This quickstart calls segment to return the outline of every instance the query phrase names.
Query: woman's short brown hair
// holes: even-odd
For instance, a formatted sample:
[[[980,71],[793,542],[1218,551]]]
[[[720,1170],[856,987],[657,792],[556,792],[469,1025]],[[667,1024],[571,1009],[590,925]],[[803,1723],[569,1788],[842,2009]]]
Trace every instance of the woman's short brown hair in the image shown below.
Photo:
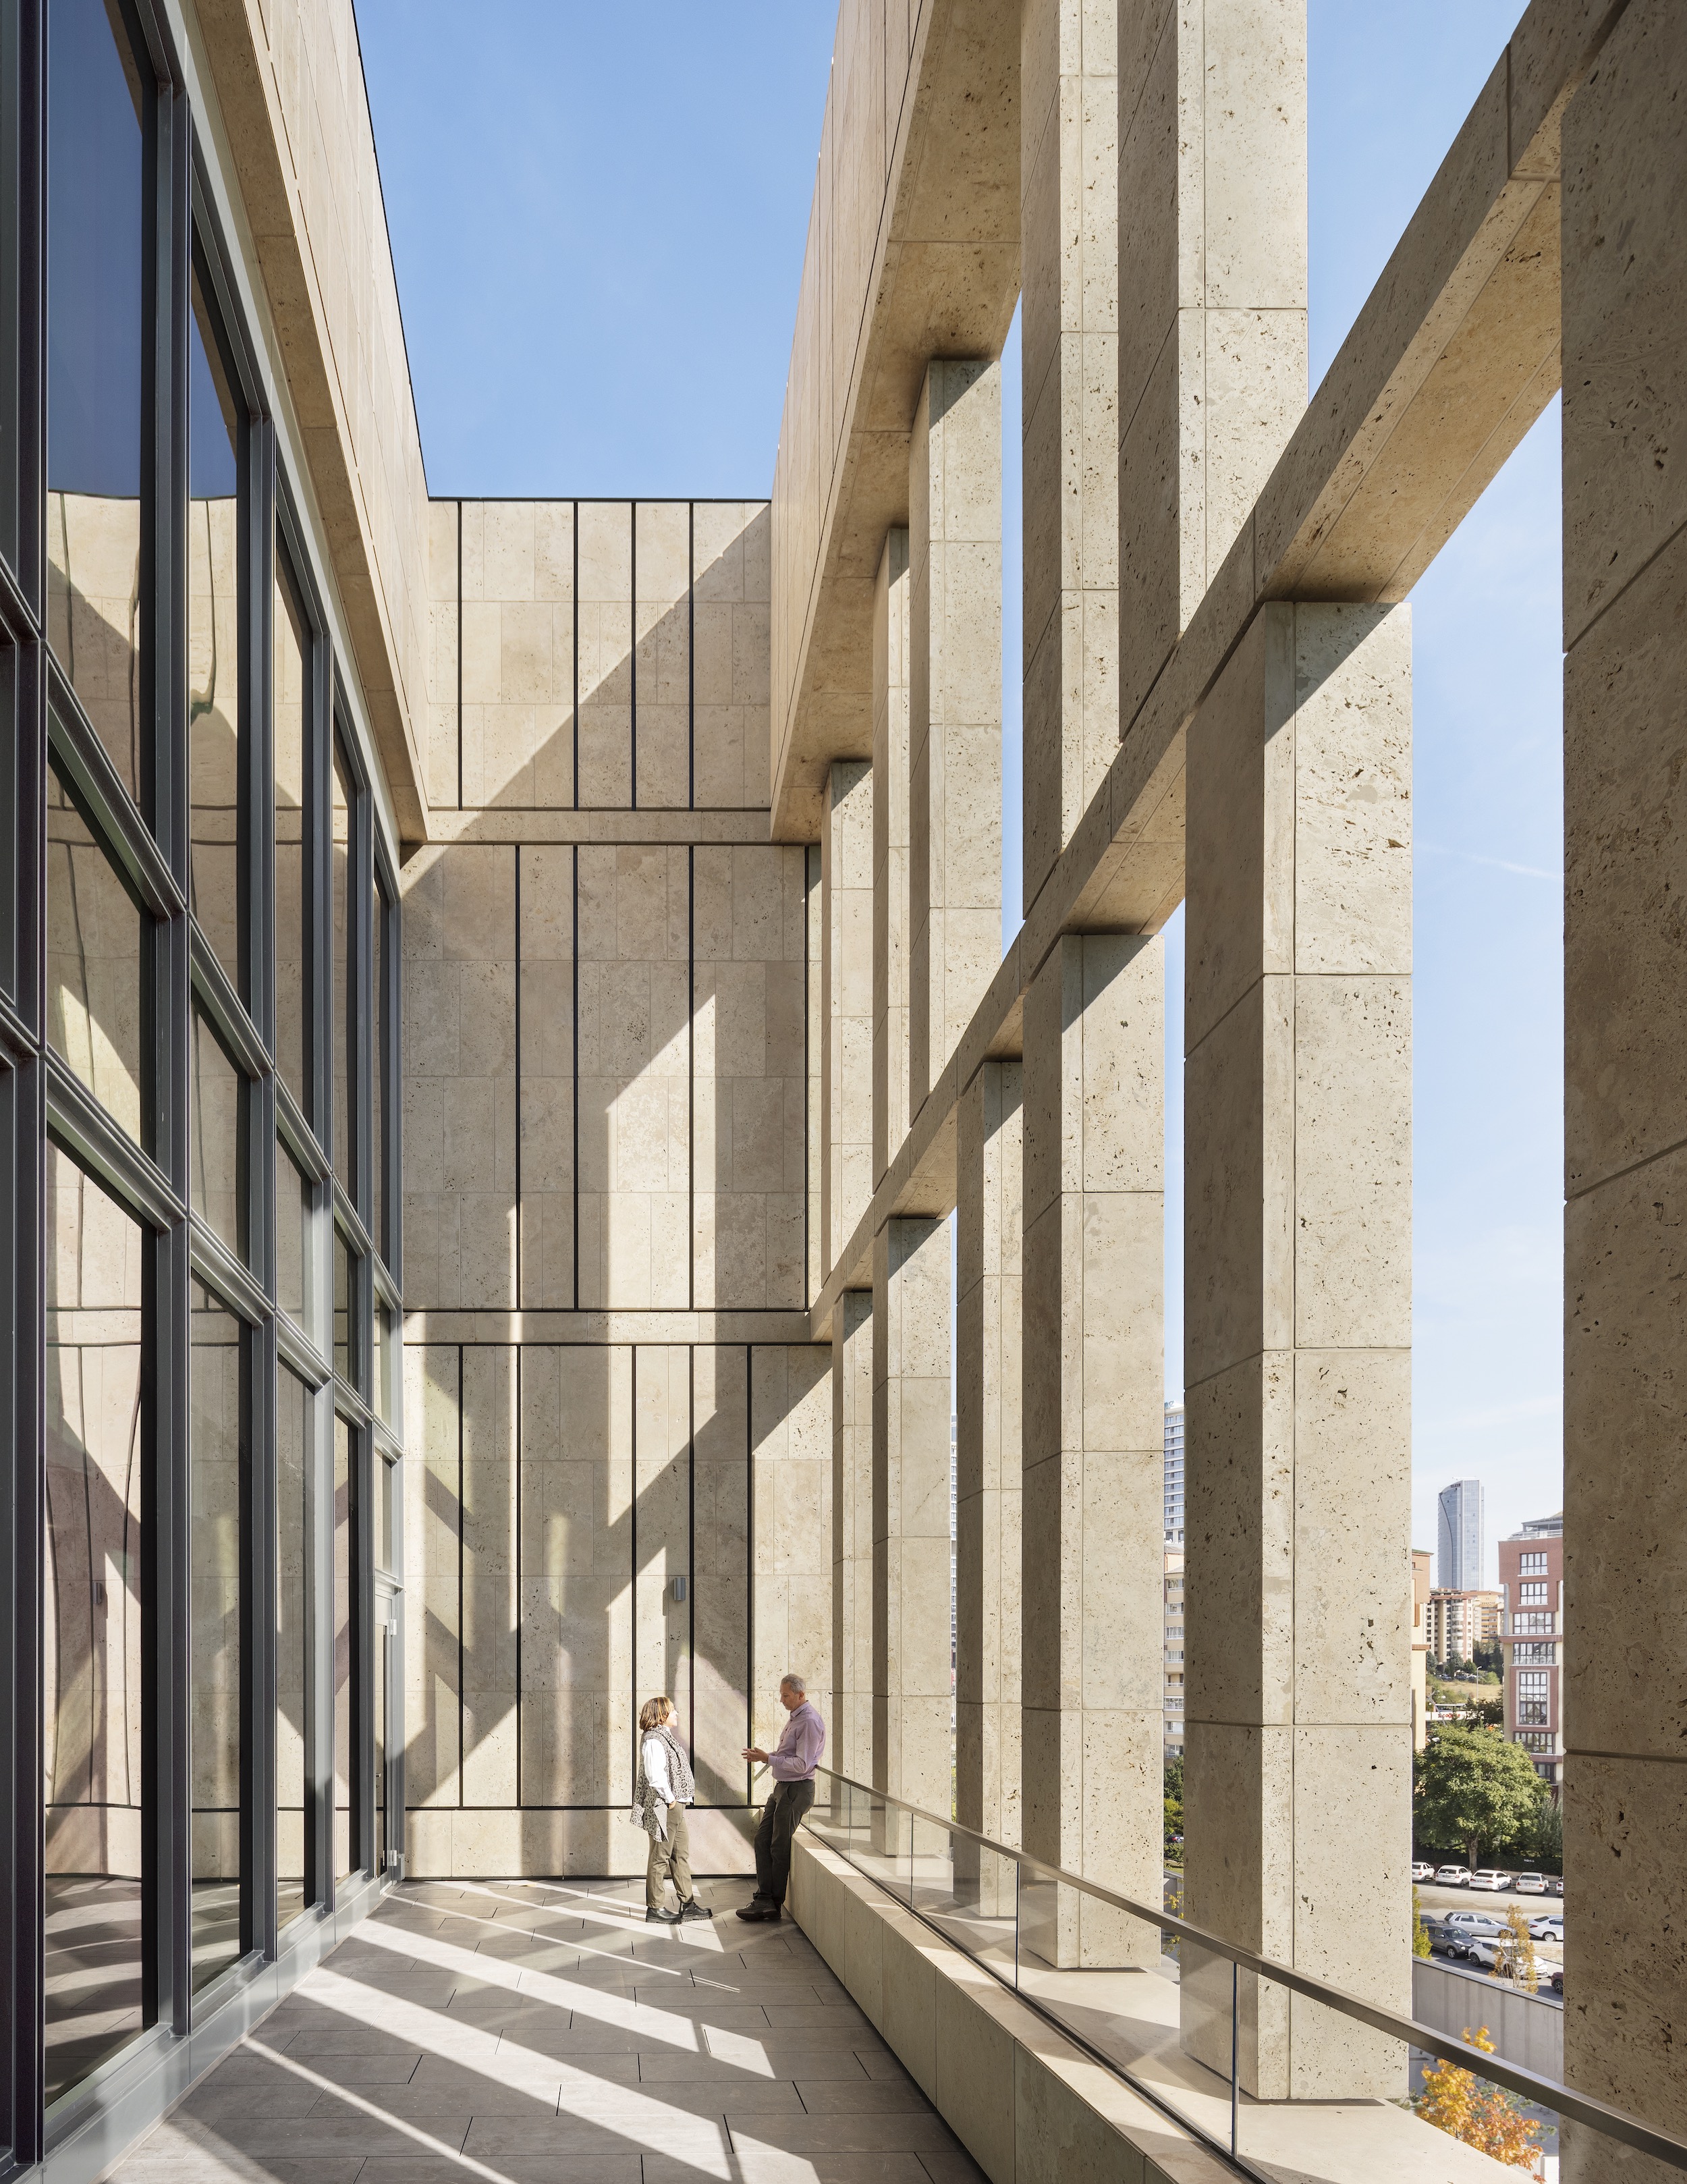
[[[665,1695],[658,1695],[646,1701],[641,1708],[638,1719],[641,1732],[649,1732],[662,1727],[673,1715],[674,1710],[671,1700]]]

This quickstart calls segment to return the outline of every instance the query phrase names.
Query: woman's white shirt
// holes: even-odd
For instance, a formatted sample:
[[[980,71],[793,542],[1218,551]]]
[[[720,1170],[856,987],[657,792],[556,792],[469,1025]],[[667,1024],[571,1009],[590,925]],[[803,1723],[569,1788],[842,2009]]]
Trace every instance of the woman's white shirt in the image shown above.
[[[675,1801],[669,1753],[665,1739],[651,1734],[643,1739],[642,1748],[643,1764],[647,1782],[665,1805]]]

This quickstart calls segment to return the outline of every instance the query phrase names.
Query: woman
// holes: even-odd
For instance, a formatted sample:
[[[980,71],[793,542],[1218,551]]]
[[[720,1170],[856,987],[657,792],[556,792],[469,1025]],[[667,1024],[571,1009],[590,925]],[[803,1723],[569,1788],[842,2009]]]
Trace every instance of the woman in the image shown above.
[[[649,1699],[641,1708],[639,1760],[635,1794],[635,1817],[651,1839],[647,1869],[647,1922],[671,1924],[713,1917],[712,1912],[696,1900],[691,1873],[685,1808],[694,1801],[694,1780],[685,1751],[675,1732],[676,1710],[667,1696]],[[672,1913],[665,1908],[665,1888],[671,1874],[680,1908]]]

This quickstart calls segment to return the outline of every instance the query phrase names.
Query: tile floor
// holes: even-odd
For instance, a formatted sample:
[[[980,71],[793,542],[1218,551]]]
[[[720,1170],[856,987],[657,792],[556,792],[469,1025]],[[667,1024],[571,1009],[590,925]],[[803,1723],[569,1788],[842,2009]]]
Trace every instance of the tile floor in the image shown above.
[[[744,1882],[700,1883],[716,1919],[671,1929],[645,1924],[641,1881],[593,1883],[422,1883],[399,1888],[114,2171],[115,2184],[217,2184],[231,2178],[288,2184],[978,2184],[982,2174],[793,1924],[749,1926],[730,1915],[748,1893]]]

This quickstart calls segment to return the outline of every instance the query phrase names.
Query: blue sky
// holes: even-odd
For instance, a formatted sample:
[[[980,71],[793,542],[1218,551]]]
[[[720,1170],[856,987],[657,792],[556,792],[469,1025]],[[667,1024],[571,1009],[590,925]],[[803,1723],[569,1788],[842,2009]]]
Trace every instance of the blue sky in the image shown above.
[[[557,0],[480,0],[472,41],[444,0],[359,0],[358,13],[431,488],[437,493],[760,495],[769,488],[835,22],[826,0],[738,0],[727,10],[652,0],[635,11]],[[1414,600],[1417,840],[1414,1529],[1419,1544],[1434,1545],[1434,1492],[1453,1477],[1484,1479],[1491,1541],[1561,1502],[1561,868],[1557,410],[1555,404],[1419,587]],[[1317,383],[1516,22],[1522,0],[1310,0],[1311,364]],[[1181,916],[1168,932],[1168,1176],[1177,1177]],[[1179,1384],[1181,1261],[1176,1187],[1167,1195],[1168,1390]],[[1005,653],[1017,662],[1017,568],[1009,568]],[[1017,710],[1009,673],[1009,776],[1016,771]],[[1008,434],[1008,538],[1014,537],[1017,478]],[[1016,416],[1016,355],[1011,345],[1003,409]],[[1016,914],[1017,841],[1008,843],[1009,916]]]

